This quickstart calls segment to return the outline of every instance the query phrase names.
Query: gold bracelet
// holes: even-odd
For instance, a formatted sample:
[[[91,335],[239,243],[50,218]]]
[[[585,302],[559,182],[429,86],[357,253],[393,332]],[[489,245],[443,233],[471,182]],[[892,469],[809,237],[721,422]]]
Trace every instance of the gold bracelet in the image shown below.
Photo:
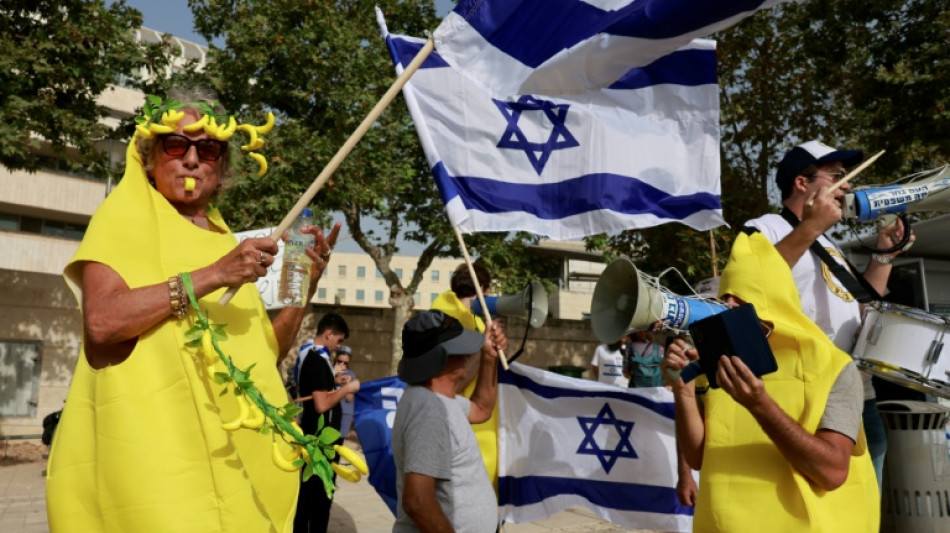
[[[180,274],[168,278],[169,295],[171,312],[178,318],[184,317],[187,313],[188,301],[185,295],[182,279]]]

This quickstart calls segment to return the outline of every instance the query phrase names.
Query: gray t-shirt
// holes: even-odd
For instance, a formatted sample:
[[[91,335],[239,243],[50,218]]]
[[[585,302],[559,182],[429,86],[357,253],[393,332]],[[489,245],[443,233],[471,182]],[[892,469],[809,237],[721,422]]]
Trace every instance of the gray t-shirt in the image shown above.
[[[830,392],[823,415],[819,424],[819,429],[826,429],[835,431],[849,437],[852,441],[857,442],[862,420],[861,416],[863,408],[861,376],[854,363],[850,361],[840,372]]]
[[[393,527],[393,533],[418,532],[417,528],[402,507],[403,481],[405,473],[415,473],[436,478],[436,496],[442,510],[458,533],[493,533],[497,527],[497,504],[495,494],[483,463],[476,439],[467,418],[471,408],[470,400],[464,397],[447,398],[424,387],[409,385],[400,400],[397,409],[392,432],[392,444],[397,471],[397,519]]]

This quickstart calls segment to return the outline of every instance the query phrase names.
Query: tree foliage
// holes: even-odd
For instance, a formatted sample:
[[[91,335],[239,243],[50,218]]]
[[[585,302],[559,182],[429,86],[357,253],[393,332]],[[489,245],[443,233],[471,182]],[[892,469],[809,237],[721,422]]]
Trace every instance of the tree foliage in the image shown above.
[[[781,200],[774,186],[774,168],[786,150],[801,142],[818,138],[834,146],[863,147],[871,154],[886,148],[887,154],[861,176],[859,183],[884,183],[910,173],[945,163],[948,144],[948,100],[950,85],[946,69],[949,46],[946,37],[950,26],[950,1],[917,0],[899,3],[878,0],[815,0],[808,2],[790,2],[762,12],[717,35],[721,105],[722,204],[724,216],[731,228],[716,229],[717,269],[724,265],[731,241],[744,221],[777,208]],[[654,274],[674,265],[693,283],[714,273],[709,235],[673,223],[669,225],[594,239],[588,244],[631,256],[643,270]]]
[[[125,5],[124,0],[106,6],[104,1],[76,0],[25,2],[14,0],[1,0],[0,5],[0,42],[5,51],[0,58],[0,161],[6,168],[36,171],[44,155],[60,157],[67,152],[74,157],[62,159],[76,170],[83,169],[97,175],[106,175],[107,160],[95,144],[115,134],[101,119],[107,112],[97,101],[108,87],[121,77],[133,79],[168,65],[160,45],[146,45],[136,42],[134,32],[142,23],[141,14]]]

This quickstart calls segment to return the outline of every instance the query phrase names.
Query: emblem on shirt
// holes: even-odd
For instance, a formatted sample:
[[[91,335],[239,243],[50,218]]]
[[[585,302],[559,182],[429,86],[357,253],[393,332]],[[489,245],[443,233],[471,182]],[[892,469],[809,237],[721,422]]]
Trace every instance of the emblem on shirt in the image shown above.
[[[830,292],[845,302],[849,303],[855,301],[854,296],[849,291],[839,284],[839,282],[833,274],[828,266],[824,262],[820,262],[821,266],[822,276]],[[839,251],[832,247],[825,247],[826,252],[841,264],[850,269],[846,264],[843,257]],[[853,272],[852,274],[858,275]]]

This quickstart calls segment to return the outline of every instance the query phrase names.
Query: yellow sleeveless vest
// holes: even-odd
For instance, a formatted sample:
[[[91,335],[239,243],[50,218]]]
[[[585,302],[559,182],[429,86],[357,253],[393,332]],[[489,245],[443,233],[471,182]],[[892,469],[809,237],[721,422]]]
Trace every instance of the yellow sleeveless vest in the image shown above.
[[[221,396],[222,386],[209,382],[195,349],[184,347],[184,335],[194,315],[181,320],[169,318],[142,334],[127,361],[98,370],[91,368],[81,350],[47,467],[47,508],[51,532],[150,532],[291,531],[299,482],[298,474],[281,471],[271,461],[271,436],[249,430],[225,431],[220,424],[237,416],[238,407],[232,394]],[[128,147],[126,176],[95,213],[83,242],[65,270],[67,282],[82,303],[81,262],[94,261],[109,265],[132,288],[161,283],[177,273],[204,267],[228,252],[238,243],[232,234],[205,231],[184,220],[164,198],[148,184],[133,140]],[[202,298],[198,303],[214,323],[227,324],[228,339],[219,344],[241,369],[257,362],[251,376],[271,404],[282,405],[287,399],[276,365],[277,341],[255,285],[244,284],[226,308],[217,303],[223,289]],[[207,215],[216,226],[227,228],[216,209]],[[220,360],[215,369],[226,371]]]
[[[694,517],[694,532],[787,532],[870,533],[878,531],[880,512],[876,480],[862,429],[853,451],[847,481],[835,491],[824,491],[811,483],[790,465],[748,411],[721,389],[710,389],[704,400],[706,428],[705,444],[698,500]],[[843,367],[850,362],[850,357],[836,348],[817,326],[801,313],[799,299],[788,266],[770,243],[760,234],[738,236],[729,263],[722,276],[720,293],[734,295],[754,304],[759,317],[775,324],[768,341],[778,361],[778,372],[763,376],[769,395],[809,433],[816,433],[831,388]]]

